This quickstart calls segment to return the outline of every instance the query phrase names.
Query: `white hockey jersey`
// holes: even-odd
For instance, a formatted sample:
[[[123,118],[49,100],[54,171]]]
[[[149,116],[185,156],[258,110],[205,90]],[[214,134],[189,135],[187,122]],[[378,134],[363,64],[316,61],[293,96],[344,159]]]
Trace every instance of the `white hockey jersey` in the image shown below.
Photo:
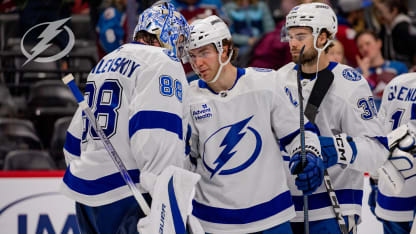
[[[299,110],[290,103],[289,99],[284,93],[281,79],[276,78],[276,72],[271,70],[254,68],[241,69],[237,68],[237,79],[232,89],[216,94],[203,80],[198,80],[191,83],[190,92],[190,100],[192,130],[191,159],[196,165],[195,171],[202,177],[197,186],[195,198],[193,204],[193,214],[199,219],[205,231],[209,233],[250,233],[268,229],[288,221],[295,216],[292,200],[286,182],[286,177],[282,157],[276,139],[291,152],[300,145],[299,134]],[[320,145],[317,136],[309,131],[305,131],[306,143],[320,151]]]
[[[386,134],[401,125],[410,122],[415,129],[416,125],[416,73],[407,73],[399,76],[393,79],[386,87],[383,96],[379,114],[384,120],[384,129]],[[379,181],[379,191],[377,195],[377,205],[375,211],[377,216],[385,220],[400,222],[408,222],[413,220],[413,211],[416,207],[416,176],[406,179],[403,189],[400,194],[396,195],[391,191],[385,181],[380,178]]]
[[[357,71],[348,66],[331,62],[327,68],[334,74],[334,81],[325,96],[318,110],[315,121],[321,136],[330,136],[343,133],[353,137],[357,148],[357,156],[353,164],[343,169],[338,164],[328,169],[329,174],[342,210],[342,215],[350,215],[355,214],[360,215],[363,195],[363,172],[374,171],[383,164],[388,155],[386,139],[383,134],[381,123],[378,118],[371,91],[367,82]],[[312,195],[308,196],[309,202],[309,220],[313,221],[331,218],[335,217],[325,185],[323,183]],[[284,87],[287,94],[293,98],[294,103],[298,102],[297,81],[297,65],[292,62],[279,69],[280,77],[284,79]],[[303,222],[303,199],[302,192],[296,188],[293,177],[289,177],[289,185],[296,211],[296,218],[290,221],[297,222]],[[315,74],[304,74],[302,82],[305,108],[313,87],[316,81]],[[290,158],[285,156],[285,162],[289,162]],[[309,75],[313,77],[305,77]]]
[[[186,101],[188,86],[181,64],[177,58],[169,56],[168,50],[162,48],[144,45],[139,43],[128,43],[106,56],[93,68],[88,77],[84,94],[87,101],[103,129],[115,148],[133,180],[138,185],[140,181],[140,171],[148,171],[158,175],[169,164],[182,167],[185,159],[185,144],[183,139],[186,132],[188,111]],[[68,165],[61,188],[64,194],[81,203],[91,206],[98,206],[108,204],[132,195],[99,138],[80,109],[78,109],[68,129],[64,151]]]

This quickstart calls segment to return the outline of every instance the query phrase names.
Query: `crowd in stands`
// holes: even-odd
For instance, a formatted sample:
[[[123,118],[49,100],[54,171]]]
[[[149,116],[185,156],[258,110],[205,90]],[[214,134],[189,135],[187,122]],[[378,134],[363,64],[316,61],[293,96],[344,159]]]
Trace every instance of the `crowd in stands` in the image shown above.
[[[61,77],[69,72],[73,73],[79,86],[83,89],[87,75],[98,60],[124,43],[131,41],[131,35],[139,13],[155,2],[155,0],[64,0],[58,1],[0,0],[0,169],[14,170],[19,169],[64,169],[65,165],[62,150],[66,135],[66,129],[77,106],[71,94],[60,81]],[[368,81],[377,104],[388,82],[398,75],[416,70],[416,1],[396,0],[321,0],[336,9],[338,20],[338,32],[333,46],[328,51],[334,62],[344,63],[356,68]],[[170,0],[189,22],[212,15],[218,15],[229,25],[235,45],[239,48],[239,56],[235,62],[235,66],[248,66],[277,69],[291,61],[289,44],[282,40],[284,34],[285,16],[293,7],[309,0]],[[56,28],[50,28],[49,31],[56,31],[56,35],[50,38],[39,47],[39,42],[46,38],[40,35],[47,25],[35,27],[41,23],[50,22],[71,17],[64,25],[72,30],[75,36],[74,46],[68,55],[56,61],[44,63],[29,61],[22,53],[21,42],[24,37],[24,48],[32,53],[42,48],[42,56],[53,55],[67,47],[69,37]],[[189,82],[198,78],[188,64],[184,66]],[[38,163],[34,163],[33,159],[30,155],[36,155]]]

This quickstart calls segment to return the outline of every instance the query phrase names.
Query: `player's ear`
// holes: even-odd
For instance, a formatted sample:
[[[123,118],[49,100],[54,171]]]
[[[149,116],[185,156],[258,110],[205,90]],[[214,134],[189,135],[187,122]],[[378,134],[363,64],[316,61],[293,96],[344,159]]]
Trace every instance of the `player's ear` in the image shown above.
[[[328,39],[328,36],[326,32],[321,32],[318,37],[317,42],[317,46],[318,48],[322,48],[326,43]]]
[[[224,45],[223,47],[223,51],[221,56],[222,60],[226,61],[228,58],[229,45]]]

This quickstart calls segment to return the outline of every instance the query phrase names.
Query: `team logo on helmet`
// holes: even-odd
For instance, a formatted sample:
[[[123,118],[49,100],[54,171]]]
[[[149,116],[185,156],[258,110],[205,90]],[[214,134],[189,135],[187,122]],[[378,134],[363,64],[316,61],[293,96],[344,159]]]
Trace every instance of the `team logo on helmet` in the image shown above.
[[[253,128],[248,125],[249,121],[254,117],[252,116],[236,123],[221,128],[208,137],[204,144],[204,149],[214,149],[218,148],[218,150],[212,150],[209,152],[204,151],[202,159],[204,167],[211,173],[211,178],[217,174],[222,175],[228,175],[237,173],[249,167],[258,157],[261,151],[262,145],[262,140],[260,134]],[[245,150],[241,149],[241,146],[251,145],[250,142],[256,142],[252,150]]]
[[[361,80],[362,77],[359,72],[358,73],[355,69],[351,68],[347,68],[342,71],[342,73],[343,77],[348,80],[353,81],[357,81]]]

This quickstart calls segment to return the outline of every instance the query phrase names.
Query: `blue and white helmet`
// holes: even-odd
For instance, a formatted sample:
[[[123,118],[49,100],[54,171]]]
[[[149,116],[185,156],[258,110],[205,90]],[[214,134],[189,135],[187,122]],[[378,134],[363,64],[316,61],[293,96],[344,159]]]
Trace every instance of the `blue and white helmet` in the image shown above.
[[[134,31],[134,38],[136,33],[140,31],[145,31],[151,34],[156,35],[158,40],[162,47],[169,49],[176,57],[180,58],[183,54],[183,49],[189,37],[189,26],[185,18],[181,14],[171,3],[161,1],[156,3],[152,6],[144,11],[139,17],[138,23]],[[179,39],[183,36],[182,40]]]

